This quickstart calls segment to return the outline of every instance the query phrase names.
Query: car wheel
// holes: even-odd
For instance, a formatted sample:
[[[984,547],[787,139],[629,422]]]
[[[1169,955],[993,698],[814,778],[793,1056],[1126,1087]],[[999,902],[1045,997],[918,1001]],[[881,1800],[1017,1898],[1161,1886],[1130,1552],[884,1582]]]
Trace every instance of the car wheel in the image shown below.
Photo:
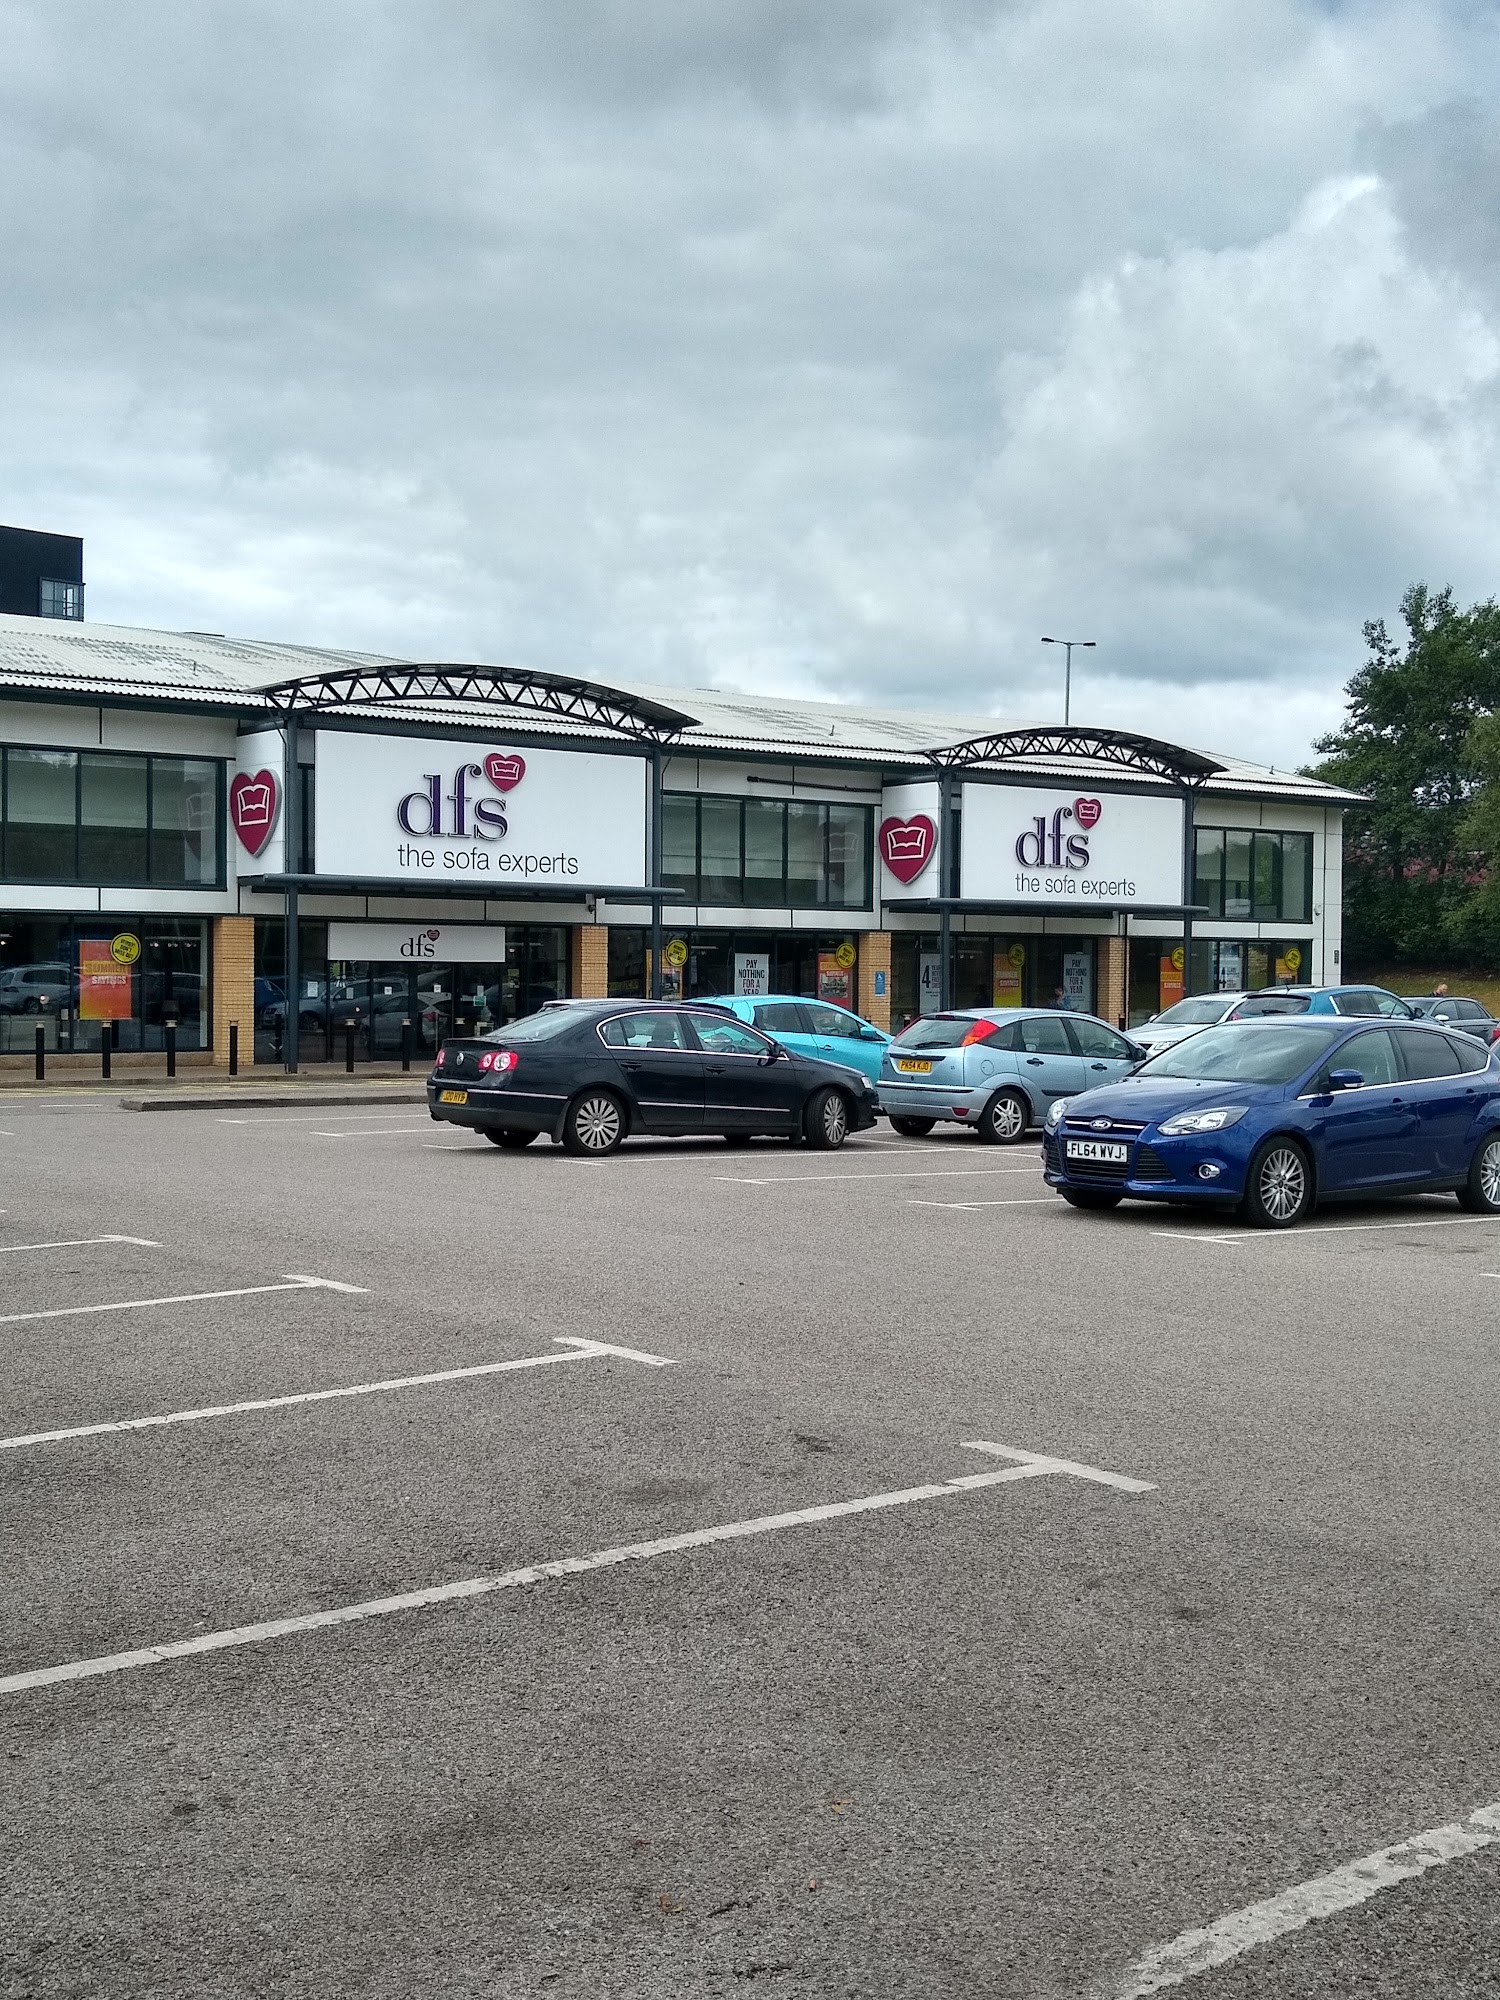
[[[25,997],[22,1002],[20,1012],[28,1015],[40,1013],[40,1002],[35,995]]]
[[[570,1105],[563,1120],[562,1137],[565,1150],[574,1155],[603,1156],[618,1149],[625,1135],[626,1115],[622,1103],[611,1091],[601,1088],[584,1090]]]
[[[1471,1212],[1483,1214],[1500,1214],[1500,1135],[1492,1133],[1481,1140],[1472,1158],[1466,1182],[1458,1191],[1458,1199],[1462,1207]]]
[[[1123,1198],[1122,1194],[1109,1190],[1065,1188],[1059,1190],[1068,1204],[1082,1210],[1107,1210],[1118,1206]]]
[[[975,1128],[981,1141],[993,1144],[1016,1144],[1024,1140],[1030,1120],[1030,1108],[1025,1098],[1014,1090],[1002,1090],[995,1095],[983,1109]]]
[[[931,1118],[899,1116],[892,1115],[889,1120],[892,1129],[900,1135],[913,1138],[927,1136],[933,1129],[937,1120]]]
[[[1252,1161],[1240,1210],[1243,1219],[1259,1228],[1291,1228],[1311,1211],[1313,1196],[1312,1171],[1307,1157],[1300,1146],[1287,1139],[1274,1139],[1263,1145]]]
[[[804,1131],[808,1144],[817,1150],[836,1150],[843,1145],[849,1130],[849,1107],[840,1090],[827,1088],[817,1092],[808,1105],[804,1117]]]
[[[484,1135],[491,1143],[503,1148],[519,1150],[531,1145],[541,1135],[535,1130],[523,1130],[515,1128],[485,1128]]]

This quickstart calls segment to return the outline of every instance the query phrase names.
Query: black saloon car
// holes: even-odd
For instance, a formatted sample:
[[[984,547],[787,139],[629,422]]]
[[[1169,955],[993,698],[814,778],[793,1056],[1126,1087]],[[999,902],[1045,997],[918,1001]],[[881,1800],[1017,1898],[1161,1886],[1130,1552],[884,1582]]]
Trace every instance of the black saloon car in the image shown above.
[[[716,1133],[733,1143],[757,1134],[778,1135],[822,1149],[839,1148],[849,1132],[873,1126],[879,1111],[874,1088],[861,1074],[836,1063],[793,1055],[770,1037],[714,1008],[665,1002],[615,1001],[557,1003],[482,1037],[444,1041],[427,1083],[431,1117],[478,1130],[498,1146],[523,1147],[545,1132],[575,1155],[607,1155],[631,1134],[683,1135]]]

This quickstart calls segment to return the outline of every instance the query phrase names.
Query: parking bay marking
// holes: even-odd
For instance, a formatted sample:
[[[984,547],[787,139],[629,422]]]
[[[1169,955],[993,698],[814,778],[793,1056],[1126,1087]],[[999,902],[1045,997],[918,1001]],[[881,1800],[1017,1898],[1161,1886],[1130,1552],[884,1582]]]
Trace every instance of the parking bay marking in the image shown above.
[[[1153,1490],[1151,1484],[1074,1462],[980,1441],[963,1447],[1019,1460],[1000,1469],[958,1476],[944,1481],[689,1531],[358,1603],[324,1611],[270,1620],[114,1654],[82,1659],[0,1677],[0,1695],[76,1680],[125,1672],[196,1654],[256,1644],[336,1626],[455,1602],[699,1548],[957,1495],[1002,1484],[1047,1476],[1068,1476],[1136,1494]]]
[[[109,1421],[0,1438],[0,1451],[96,1436],[134,1432],[223,1417],[430,1386],[611,1355],[652,1367],[675,1365],[670,1358],[580,1337],[553,1337],[569,1351],[468,1366],[315,1391],[255,1399],[122,1420]]]
[[[83,1247],[108,1244],[123,1244],[141,1247],[161,1247],[160,1243],[151,1239],[143,1239],[121,1234],[109,1234],[83,1239],[71,1239],[22,1244],[0,1245],[0,1254],[12,1254],[28,1251],[39,1251],[69,1247]]]
[[[0,1325],[129,1310],[149,1307],[309,1289],[323,1289],[352,1294],[363,1294],[367,1288],[315,1276],[289,1274],[284,1282],[188,1294],[75,1306],[12,1314],[0,1315]]]
[[[947,1177],[991,1177],[1038,1173],[1042,1170],[1039,1166],[1010,1168],[979,1167],[967,1169],[943,1168],[870,1173],[836,1174],[800,1174],[757,1177],[719,1175],[713,1178],[723,1183],[761,1186],[826,1181],[852,1181]]]
[[[1227,1246],[1266,1242],[1279,1238],[1301,1240],[1326,1234],[1479,1225],[1500,1221],[1500,1217],[1474,1216],[1457,1216],[1408,1221],[1324,1225],[1285,1231],[1246,1230],[1232,1234],[1216,1234],[1187,1231],[1151,1230],[1150,1235],[1161,1238]]]
[[[999,1200],[964,1202],[946,1202],[909,1197],[907,1205],[917,1205],[940,1209],[958,1211],[975,1211],[991,1207],[1025,1205],[1041,1205],[1054,1203],[1057,1197],[1050,1195],[1041,1197],[1009,1198]]]
[[[1245,1952],[1366,1901],[1387,1888],[1500,1841],[1500,1803],[1475,1808],[1466,1820],[1425,1830],[1396,1845],[1375,1852],[1236,1911],[1144,1952],[1119,1974],[1097,1982],[1088,1989],[1088,2000],[1139,2000],[1231,1961]]]

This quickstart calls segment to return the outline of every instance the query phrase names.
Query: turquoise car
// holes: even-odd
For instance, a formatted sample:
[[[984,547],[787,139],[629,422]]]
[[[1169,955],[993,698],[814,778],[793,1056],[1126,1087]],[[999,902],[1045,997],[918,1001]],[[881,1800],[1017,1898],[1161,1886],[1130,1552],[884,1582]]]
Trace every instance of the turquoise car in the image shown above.
[[[697,1002],[722,1008],[773,1037],[793,1054],[839,1063],[856,1070],[874,1082],[879,1078],[883,1053],[893,1038],[872,1024],[834,1004],[791,996],[772,995],[749,997],[724,995]]]

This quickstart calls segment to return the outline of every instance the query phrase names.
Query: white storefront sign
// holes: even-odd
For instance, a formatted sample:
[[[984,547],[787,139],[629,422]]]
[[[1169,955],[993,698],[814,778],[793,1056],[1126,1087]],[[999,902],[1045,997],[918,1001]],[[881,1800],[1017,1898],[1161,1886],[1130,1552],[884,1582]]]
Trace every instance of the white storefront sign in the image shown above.
[[[960,851],[962,896],[1011,903],[1074,904],[1082,914],[1092,907],[1179,906],[1183,898],[1183,805],[1180,799],[1089,790],[1026,788],[971,782],[962,787]]]
[[[737,952],[734,956],[734,992],[737,997],[761,997],[769,992],[769,953]]]
[[[328,958],[337,961],[407,961],[470,964],[501,964],[507,955],[505,927],[427,923],[408,924],[330,921],[328,928]]]
[[[647,769],[639,756],[511,747],[501,739],[442,739],[320,730],[316,758],[316,870],[319,875],[471,883],[496,897],[515,886],[641,885],[646,881]]]

